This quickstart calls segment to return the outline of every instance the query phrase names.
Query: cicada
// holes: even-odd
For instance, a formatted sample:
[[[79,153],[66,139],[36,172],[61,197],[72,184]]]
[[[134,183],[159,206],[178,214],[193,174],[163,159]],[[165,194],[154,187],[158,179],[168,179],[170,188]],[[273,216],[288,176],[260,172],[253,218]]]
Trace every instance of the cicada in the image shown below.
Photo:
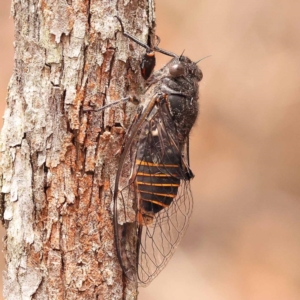
[[[193,203],[190,181],[194,176],[189,166],[189,134],[198,116],[199,84],[203,76],[196,62],[191,61],[188,57],[163,50],[156,46],[150,47],[124,31],[121,21],[118,17],[121,24],[123,34],[147,50],[141,64],[142,75],[146,80],[146,87],[140,98],[136,116],[126,135],[116,176],[113,200],[115,205],[113,210],[114,218],[115,242],[120,264],[124,273],[129,279],[137,282],[141,285],[147,285],[156,277],[168,262],[186,231],[192,211]],[[160,52],[173,57],[162,69],[152,73],[155,65],[155,52]]]

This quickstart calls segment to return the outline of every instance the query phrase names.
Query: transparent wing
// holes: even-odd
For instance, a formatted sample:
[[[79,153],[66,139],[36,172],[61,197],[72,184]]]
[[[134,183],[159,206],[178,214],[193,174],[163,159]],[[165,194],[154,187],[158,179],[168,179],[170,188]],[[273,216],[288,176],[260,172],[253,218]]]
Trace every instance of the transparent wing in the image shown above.
[[[148,285],[160,272],[166,265],[174,253],[187,228],[193,205],[190,189],[188,182],[183,182],[177,196],[169,207],[156,214],[152,225],[141,226],[141,231],[138,266],[138,280],[141,285]]]
[[[121,162],[117,196],[115,200],[115,236],[119,258],[123,271],[129,279],[137,282],[141,285],[147,285],[154,279],[169,261],[187,228],[192,211],[193,201],[189,182],[192,174],[187,164],[184,144],[180,142],[173,122],[166,105],[153,110],[149,117],[143,121],[134,140],[130,141],[132,145]]]

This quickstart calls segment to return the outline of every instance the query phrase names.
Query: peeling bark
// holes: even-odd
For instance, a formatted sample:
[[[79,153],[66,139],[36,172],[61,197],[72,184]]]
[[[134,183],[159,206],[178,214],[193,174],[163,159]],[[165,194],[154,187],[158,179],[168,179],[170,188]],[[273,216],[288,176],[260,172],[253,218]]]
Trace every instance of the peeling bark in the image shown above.
[[[10,82],[3,127],[0,139],[0,162],[2,218],[7,231],[5,242],[5,252],[7,268],[4,275],[4,296],[6,300],[31,299],[135,299],[137,291],[135,286],[124,280],[116,255],[114,243],[111,206],[112,198],[111,190],[118,165],[118,158],[115,154],[122,144],[125,130],[130,123],[135,108],[128,104],[125,110],[117,107],[98,112],[84,112],[83,107],[99,107],[131,94],[139,95],[142,81],[139,68],[139,57],[144,51],[121,34],[119,24],[113,16],[117,15],[123,20],[125,29],[145,42],[152,36],[155,25],[153,1],[143,0],[104,1],[36,0],[13,0],[12,12],[15,22],[15,63],[14,72]]]

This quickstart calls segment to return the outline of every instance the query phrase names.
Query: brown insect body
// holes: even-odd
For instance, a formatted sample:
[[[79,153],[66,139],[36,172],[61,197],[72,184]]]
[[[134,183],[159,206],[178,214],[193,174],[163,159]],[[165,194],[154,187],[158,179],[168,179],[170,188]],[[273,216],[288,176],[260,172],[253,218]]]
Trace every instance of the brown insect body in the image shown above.
[[[199,82],[202,78],[202,73],[195,63],[185,56],[172,54],[173,57],[169,63],[151,75],[146,82],[146,89],[141,97],[137,115],[127,134],[120,160],[120,166],[117,173],[114,194],[114,216],[115,238],[119,260],[125,275],[131,280],[135,281],[142,285],[146,285],[153,280],[166,264],[174,252],[187,227],[192,210],[193,204],[189,181],[194,176],[189,167],[188,150],[188,139],[190,131],[198,115]],[[167,54],[171,53],[163,50],[157,51]],[[154,51],[161,50],[157,47],[154,47]],[[129,34],[124,34],[135,41]],[[130,161],[135,161],[130,168]],[[153,70],[148,69],[147,74]],[[141,42],[137,42],[143,46]]]
[[[179,58],[174,58],[162,69],[154,73],[147,83],[148,88],[145,92],[144,97],[144,105],[149,105],[147,99],[152,99],[158,95],[161,95],[161,102],[158,108],[154,109],[148,118],[153,118],[150,122],[150,129],[147,122],[142,130],[139,140],[137,156],[135,165],[138,170],[136,180],[138,188],[141,214],[147,218],[147,222],[151,221],[154,214],[169,206],[177,194],[178,188],[180,185],[180,180],[188,180],[192,178],[192,174],[187,165],[178,154],[183,152],[183,147],[188,137],[190,131],[198,115],[198,81],[202,79],[202,74],[198,67],[187,57],[182,56]],[[167,140],[170,136],[171,131],[173,134],[173,143],[169,145]],[[148,138],[149,131],[151,131],[151,138],[148,142],[144,139]],[[165,155],[158,157],[162,150],[165,152]],[[157,109],[161,111],[157,115]],[[143,220],[140,216],[138,219],[142,221]],[[147,143],[147,148],[143,145]],[[163,145],[163,150],[159,148]],[[175,146],[176,151],[172,150]],[[164,124],[159,126],[156,124]]]

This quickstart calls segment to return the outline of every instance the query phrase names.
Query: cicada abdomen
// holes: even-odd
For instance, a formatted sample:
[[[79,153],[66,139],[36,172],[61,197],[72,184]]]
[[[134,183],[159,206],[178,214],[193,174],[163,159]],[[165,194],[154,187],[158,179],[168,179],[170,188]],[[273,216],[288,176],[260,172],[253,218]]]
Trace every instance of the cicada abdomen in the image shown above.
[[[138,223],[141,225],[147,225],[152,223],[155,215],[162,210],[168,208],[171,204],[173,200],[177,195],[180,184],[180,180],[190,180],[189,173],[185,172],[181,155],[179,155],[180,145],[171,144],[165,125],[160,117],[157,116],[149,122],[149,126],[145,126],[144,130],[146,134],[140,141],[135,164],[136,174],[136,182],[139,208]]]

